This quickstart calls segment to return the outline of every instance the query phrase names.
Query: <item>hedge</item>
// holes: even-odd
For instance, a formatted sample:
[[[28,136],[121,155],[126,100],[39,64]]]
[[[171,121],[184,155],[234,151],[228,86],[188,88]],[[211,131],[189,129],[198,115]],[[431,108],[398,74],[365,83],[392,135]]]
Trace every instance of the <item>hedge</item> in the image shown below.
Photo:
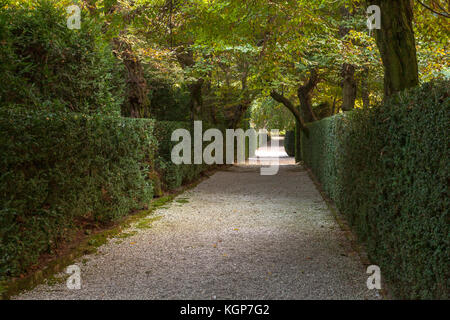
[[[193,140],[194,134],[192,122],[172,121],[157,121],[155,128],[155,137],[158,142],[158,154],[155,160],[155,168],[160,173],[163,189],[170,190],[175,189],[185,183],[188,183],[198,178],[202,172],[215,166],[203,164],[190,164],[174,165],[171,159],[171,150],[179,141],[171,142],[171,136],[172,132],[177,129],[186,129],[191,133],[192,143],[191,153],[192,157],[194,153],[193,148]],[[216,126],[202,121],[202,127],[203,133],[210,128],[216,128],[222,131],[224,142],[224,149],[223,151],[224,163],[226,158],[226,152],[225,129],[221,126]],[[247,142],[245,152],[246,158],[248,158],[248,144]],[[211,142],[203,142],[203,149]],[[237,146],[235,142],[235,151]]]
[[[27,109],[55,112],[64,111],[88,114],[120,115],[121,107],[125,96],[124,91],[126,84],[124,79],[126,70],[122,62],[114,55],[111,43],[104,34],[104,22],[88,15],[82,9],[81,30],[72,30],[67,27],[67,16],[66,8],[70,2],[55,0],[40,0],[36,1],[0,1],[0,78],[2,82],[0,89],[0,108],[13,106]]]
[[[190,182],[199,177],[202,171],[203,171],[209,167],[204,164],[199,165],[189,164],[175,165],[171,159],[171,149],[179,142],[172,142],[171,139],[172,132],[177,129],[185,129],[190,131],[193,140],[193,127],[190,122],[168,121],[158,121],[156,124],[155,135],[158,142],[158,156],[156,160],[156,169],[160,174],[164,189],[169,190],[175,189],[179,187],[184,183]],[[205,126],[203,123],[203,130],[205,130]]]
[[[303,159],[320,181],[324,189],[333,200],[365,244],[371,261],[380,266],[382,274],[395,297],[412,299],[449,298],[450,266],[450,228],[448,179],[449,175],[449,132],[450,115],[449,80],[427,84],[394,97],[383,104],[367,110],[360,110],[328,118],[309,124],[310,138],[302,137],[302,147]]]
[[[289,157],[294,157],[295,155],[295,133],[293,130],[289,130],[288,132],[287,130],[284,139],[284,148]]]
[[[70,236],[72,228],[78,219],[91,219],[102,222],[115,220],[128,214],[130,210],[140,208],[152,198],[152,183],[147,175],[157,146],[153,135],[154,121],[95,116],[91,117],[74,114],[56,114],[32,112],[24,113],[1,111],[0,116],[0,160],[0,236],[1,240],[0,253],[0,277],[7,275],[16,275],[37,261],[40,254],[53,250],[59,241]]]
[[[172,131],[179,128],[192,129],[189,122],[156,121],[149,119],[136,119],[116,117],[92,116],[70,113],[52,113],[37,111],[20,112],[13,109],[0,111],[0,196],[0,279],[21,274],[34,264],[43,253],[51,253],[62,240],[69,240],[81,222],[107,223],[128,215],[132,209],[140,209],[150,202],[154,195],[160,195],[162,189],[168,191],[178,188],[183,183],[195,180],[209,165],[174,165],[171,160],[171,149],[177,143],[171,141]],[[204,131],[211,126],[204,124]]]

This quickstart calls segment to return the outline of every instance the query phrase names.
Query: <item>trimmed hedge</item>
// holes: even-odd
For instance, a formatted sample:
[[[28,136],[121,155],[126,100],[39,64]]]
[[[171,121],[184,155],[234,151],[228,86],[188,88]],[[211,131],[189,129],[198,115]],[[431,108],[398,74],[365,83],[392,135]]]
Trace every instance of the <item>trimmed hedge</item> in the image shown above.
[[[211,167],[210,165],[202,164],[187,164],[175,165],[171,159],[171,150],[179,142],[172,142],[171,139],[172,132],[177,129],[186,129],[191,133],[192,143],[192,148],[191,155],[194,156],[193,147],[193,139],[194,137],[193,126],[190,122],[168,121],[156,121],[155,136],[158,142],[158,156],[155,162],[155,166],[161,177],[163,188],[166,190],[172,190],[181,186],[182,184],[191,182],[198,178],[202,172]],[[211,125],[204,122],[202,124],[203,133],[208,129],[214,127]],[[203,142],[203,148],[210,143],[211,142]],[[225,156],[225,149],[224,152],[224,158]]]
[[[202,171],[206,169],[205,165],[184,164],[180,165],[174,164],[171,160],[171,149],[179,142],[171,142],[171,136],[172,132],[177,129],[186,129],[191,132],[191,138],[193,135],[190,122],[164,121],[158,121],[156,125],[155,135],[159,146],[158,158],[156,160],[156,170],[160,173],[164,189],[169,190],[175,189],[179,187],[184,183],[192,181],[199,176]]]
[[[291,130],[288,131],[287,130],[284,138],[284,148],[289,157],[294,157],[295,155],[295,131]]]
[[[60,240],[70,237],[78,219],[85,219],[103,222],[112,221],[129,214],[130,210],[141,208],[153,198],[152,183],[147,175],[156,150],[156,142],[152,134],[155,121],[95,116],[91,117],[75,114],[56,114],[31,112],[23,113],[0,111],[0,196],[0,278],[7,276],[16,276],[35,263],[42,253],[52,251]]]
[[[101,20],[89,16],[82,10],[82,21],[80,30],[70,30],[67,26],[67,17],[66,8],[70,2],[57,0],[35,0],[31,1],[0,1],[0,78],[2,82],[0,89],[0,108],[19,108],[55,112],[78,112],[86,114],[99,114],[118,116],[124,99],[125,82],[124,75],[126,71],[122,62],[115,57],[110,42],[104,35],[104,24]]]
[[[37,262],[41,254],[52,252],[62,240],[68,240],[82,221],[104,223],[116,220],[129,214],[131,210],[142,208],[152,200],[154,194],[160,195],[162,189],[169,191],[180,187],[183,183],[193,181],[210,165],[174,165],[171,160],[171,149],[177,142],[171,142],[171,133],[180,127],[192,131],[190,122],[155,121],[150,119],[138,119],[98,116],[68,113],[51,113],[35,111],[21,112],[13,110],[0,110],[0,196],[0,279],[18,275]],[[208,125],[204,124],[204,130],[209,129]]]
[[[302,137],[302,147],[303,159],[320,181],[324,189],[335,202],[340,211],[344,214],[366,246],[371,261],[380,266],[383,276],[389,283],[394,295],[400,298],[422,299],[437,298],[448,299],[450,284],[450,226],[448,181],[449,177],[449,133],[450,114],[449,81],[427,84],[396,96],[380,106],[367,110],[360,110],[328,118],[309,124],[310,138]]]

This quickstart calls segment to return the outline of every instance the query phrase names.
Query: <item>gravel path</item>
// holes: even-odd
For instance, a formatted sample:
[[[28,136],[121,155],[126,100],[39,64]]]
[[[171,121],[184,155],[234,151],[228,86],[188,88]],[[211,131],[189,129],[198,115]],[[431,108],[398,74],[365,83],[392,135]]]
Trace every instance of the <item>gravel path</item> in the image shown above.
[[[133,236],[122,239],[112,239],[95,254],[82,257],[75,263],[81,268],[82,288],[78,290],[68,290],[64,282],[51,285],[43,284],[14,298],[19,299],[370,299],[377,298],[376,293],[367,289],[365,268],[345,237],[314,185],[303,168],[292,164],[293,159],[285,158],[278,174],[274,176],[260,176],[258,166],[248,165],[236,166],[216,173],[193,189],[181,195],[165,209],[159,209],[153,214],[162,217],[148,229],[134,229],[139,232]]]

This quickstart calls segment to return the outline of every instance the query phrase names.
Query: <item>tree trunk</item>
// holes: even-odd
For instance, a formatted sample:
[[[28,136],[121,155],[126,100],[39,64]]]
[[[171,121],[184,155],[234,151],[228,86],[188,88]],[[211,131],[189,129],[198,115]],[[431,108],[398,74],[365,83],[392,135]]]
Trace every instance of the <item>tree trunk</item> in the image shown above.
[[[341,75],[343,79],[342,84],[343,94],[343,98],[342,111],[349,111],[353,109],[355,104],[356,97],[357,91],[357,87],[355,77],[355,67],[350,64],[344,63],[342,66],[342,70]]]
[[[363,108],[365,108],[365,109],[370,107],[370,99],[369,92],[370,92],[368,79],[369,73],[368,67],[364,67],[363,70],[361,80],[361,96],[363,103]]]
[[[309,132],[308,128],[304,125],[303,117],[299,110],[294,106],[290,100],[281,95],[275,91],[272,91],[270,95],[276,101],[281,103],[289,109],[296,119],[296,121],[298,124],[301,130],[305,133],[308,138],[309,136]]]
[[[375,31],[375,38],[382,58],[384,69],[384,93],[386,97],[408,88],[417,86],[419,82],[418,77],[418,68],[415,43],[414,33],[412,25],[413,15],[413,8],[410,0],[372,0],[366,2],[370,5],[378,5],[381,10],[381,29]]]
[[[305,122],[312,122],[318,120],[314,113],[312,109],[312,92],[316,86],[319,81],[319,78],[317,73],[314,69],[311,73],[310,77],[307,82],[303,85],[299,86],[297,93],[299,100],[303,118]]]
[[[297,163],[301,161],[302,160],[301,151],[301,126],[300,122],[296,119],[295,134],[295,162]]]
[[[125,41],[119,38],[115,38],[113,42],[116,53],[123,62],[126,68],[127,72],[126,82],[127,86],[126,90],[126,99],[122,108],[122,114],[127,117],[138,118],[150,117],[150,101],[148,95],[148,88],[142,65],[137,56],[133,54],[131,45]]]
[[[357,92],[357,86],[355,78],[355,66],[347,63],[343,63],[341,71],[342,83],[343,102],[341,107],[343,111],[349,111],[353,109],[355,104]],[[341,7],[340,10],[342,18],[344,22],[350,19],[352,15],[349,10],[349,9],[345,7]],[[351,29],[342,25],[339,28],[339,34],[341,38],[344,38],[349,32]]]
[[[200,116],[202,112],[203,106],[202,87],[203,87],[204,80],[205,79],[201,78],[195,82],[191,84],[188,85],[189,90],[190,94],[190,101],[189,103],[191,115],[191,121],[198,120],[200,119],[199,115]]]
[[[126,77],[126,98],[121,108],[121,112],[123,116],[137,118],[150,117],[150,100],[148,96],[149,90],[144,74],[143,66],[138,58],[134,53],[131,44],[124,40],[128,30],[126,26],[125,29],[121,31],[118,37],[112,40],[113,51],[116,57],[123,61],[127,72]],[[95,18],[99,13],[95,0],[83,0],[82,2],[89,11],[90,15]],[[104,6],[106,16],[113,14],[121,9],[120,5],[110,4]],[[109,24],[105,22],[101,29],[104,34],[109,30]],[[123,16],[127,26],[130,22],[133,16],[128,15]]]
[[[337,99],[337,95],[336,95],[333,100],[333,102],[331,110],[331,115],[333,115],[337,113],[336,107]]]
[[[191,117],[191,121],[198,120],[203,108],[202,90],[204,82],[205,82],[203,78],[199,78],[195,82],[188,85],[189,90],[190,94],[190,102],[189,102]],[[195,63],[193,52],[189,49],[185,50],[184,47],[180,47],[176,53],[177,59],[183,69],[188,67],[192,67]]]

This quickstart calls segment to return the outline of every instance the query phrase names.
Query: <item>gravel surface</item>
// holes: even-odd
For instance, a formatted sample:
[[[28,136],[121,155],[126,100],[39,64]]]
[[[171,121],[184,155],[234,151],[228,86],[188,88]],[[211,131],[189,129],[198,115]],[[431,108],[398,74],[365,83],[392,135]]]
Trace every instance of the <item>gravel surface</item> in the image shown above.
[[[165,208],[158,209],[152,216],[162,216],[147,229],[132,228],[125,231],[138,230],[136,235],[126,238],[114,238],[100,248],[97,254],[87,255],[77,260],[76,264],[81,268],[82,288],[78,290],[68,290],[65,282],[40,285],[31,291],[23,293],[13,299],[378,299],[376,292],[367,289],[365,268],[345,237],[319,193],[303,168],[292,164],[292,158],[284,158],[278,174],[274,176],[260,176],[259,166],[251,165],[235,166],[216,173],[193,189],[181,195]]]

